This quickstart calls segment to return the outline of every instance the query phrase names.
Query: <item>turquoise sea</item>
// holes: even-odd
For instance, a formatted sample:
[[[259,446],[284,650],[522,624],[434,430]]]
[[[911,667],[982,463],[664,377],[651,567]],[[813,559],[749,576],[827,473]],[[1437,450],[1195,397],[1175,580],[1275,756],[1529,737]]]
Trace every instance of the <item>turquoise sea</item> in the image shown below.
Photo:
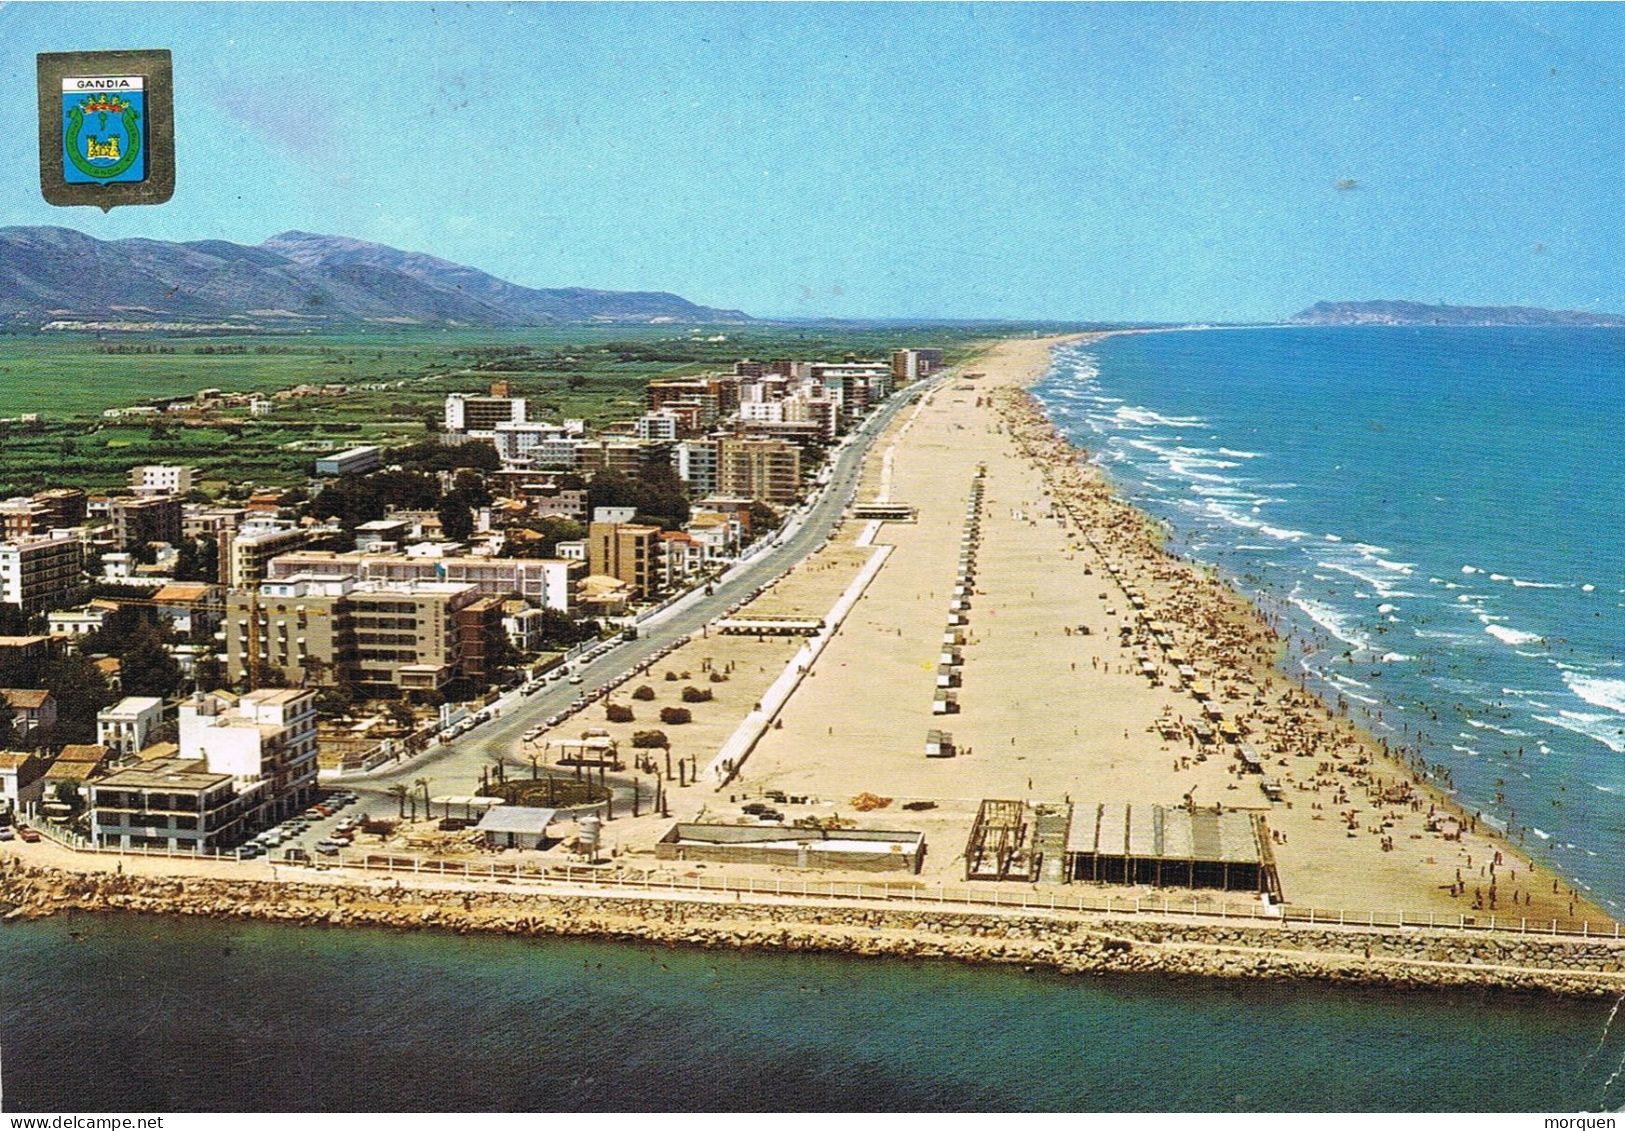
[[[1330,701],[1341,700],[1378,735],[1422,758],[1462,801],[1618,913],[1625,906],[1625,472],[1620,427],[1625,418],[1625,331],[1610,329],[1307,327],[1209,330],[1123,336],[1063,352],[1036,392],[1057,421],[1136,503],[1167,522],[1175,550],[1219,567],[1295,635],[1290,664]]]
[[[1625,1105],[1625,1009],[1535,997],[1120,977],[1072,978],[1011,968],[476,937],[214,923],[161,918],[77,916],[0,929],[0,1102],[9,1110],[540,1110],[1592,1110]],[[1438,768],[1462,795],[1606,902],[1625,901],[1625,675],[1619,648],[1625,637],[1625,463],[1615,455],[1615,421],[1625,418],[1625,333],[1614,331],[1395,329],[1222,330],[1123,337],[1062,353],[1038,393],[1131,497],[1167,521],[1180,550],[1222,568],[1297,633],[1290,664]]]

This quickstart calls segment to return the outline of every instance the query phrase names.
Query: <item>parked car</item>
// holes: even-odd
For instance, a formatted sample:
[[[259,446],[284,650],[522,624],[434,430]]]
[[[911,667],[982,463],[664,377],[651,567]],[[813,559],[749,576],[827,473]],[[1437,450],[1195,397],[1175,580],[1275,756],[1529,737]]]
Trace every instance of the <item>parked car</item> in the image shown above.
[[[19,825],[17,828],[17,836],[26,843],[39,843],[41,839],[41,834],[36,830],[27,826]]]
[[[16,834],[10,826],[0,827],[0,842],[8,842],[16,839]]]
[[[339,852],[339,846],[329,841],[324,840],[318,843],[315,847],[316,852],[324,856],[336,856]]]

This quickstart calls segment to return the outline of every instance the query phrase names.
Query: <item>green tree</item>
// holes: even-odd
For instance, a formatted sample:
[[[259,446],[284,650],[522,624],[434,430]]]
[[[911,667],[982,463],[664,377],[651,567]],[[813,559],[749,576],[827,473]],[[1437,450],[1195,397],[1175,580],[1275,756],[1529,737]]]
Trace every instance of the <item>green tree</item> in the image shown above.
[[[206,692],[217,690],[225,686],[227,673],[224,665],[212,649],[197,660],[194,671],[194,681],[198,690]]]
[[[121,659],[121,683],[126,694],[166,698],[174,694],[181,682],[180,666],[164,646],[161,635],[152,627],[144,627],[134,636]]]
[[[40,668],[40,684],[50,691],[57,704],[57,722],[52,742],[69,743],[89,743],[96,739],[96,714],[117,699],[100,670],[87,658],[76,651],[47,660]]]
[[[465,541],[472,535],[474,527],[473,517],[468,506],[455,496],[448,496],[439,503],[437,510],[444,536],[451,541]]]

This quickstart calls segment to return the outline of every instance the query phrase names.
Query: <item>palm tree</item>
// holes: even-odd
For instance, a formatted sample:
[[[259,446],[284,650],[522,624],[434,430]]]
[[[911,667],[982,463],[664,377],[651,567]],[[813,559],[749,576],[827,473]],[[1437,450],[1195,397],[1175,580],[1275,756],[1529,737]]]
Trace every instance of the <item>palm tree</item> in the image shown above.
[[[406,816],[406,801],[409,791],[405,785],[400,784],[396,784],[389,787],[388,793],[397,799],[399,804],[399,816],[403,821]]]

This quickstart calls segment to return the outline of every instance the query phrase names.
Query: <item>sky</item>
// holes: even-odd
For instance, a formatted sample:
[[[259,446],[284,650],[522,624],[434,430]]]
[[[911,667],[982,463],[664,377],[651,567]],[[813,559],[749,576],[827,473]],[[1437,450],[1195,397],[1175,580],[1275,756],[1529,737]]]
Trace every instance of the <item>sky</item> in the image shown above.
[[[664,290],[759,316],[1203,321],[1280,319],[1315,301],[1385,298],[1625,312],[1625,128],[1625,8],[1618,5],[1113,4],[274,4],[160,5],[0,3],[0,225],[64,225],[104,238],[261,240],[288,229],[340,234],[438,255],[525,285]],[[165,46],[174,53],[178,187],[167,205],[100,210],[47,206],[38,188],[35,52]]]

